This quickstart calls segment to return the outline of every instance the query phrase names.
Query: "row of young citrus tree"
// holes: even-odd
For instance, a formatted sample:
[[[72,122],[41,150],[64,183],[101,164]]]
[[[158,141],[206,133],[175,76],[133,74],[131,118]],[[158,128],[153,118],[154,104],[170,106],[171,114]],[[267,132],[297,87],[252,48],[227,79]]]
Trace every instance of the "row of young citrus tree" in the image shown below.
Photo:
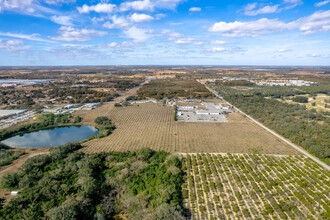
[[[330,202],[328,193],[330,189],[329,178],[329,173],[309,159],[303,156],[273,156],[246,154],[237,155],[233,154],[187,154],[183,160],[183,170],[185,173],[183,188],[183,196],[185,205],[191,210],[192,219],[309,219],[328,219],[330,216]]]

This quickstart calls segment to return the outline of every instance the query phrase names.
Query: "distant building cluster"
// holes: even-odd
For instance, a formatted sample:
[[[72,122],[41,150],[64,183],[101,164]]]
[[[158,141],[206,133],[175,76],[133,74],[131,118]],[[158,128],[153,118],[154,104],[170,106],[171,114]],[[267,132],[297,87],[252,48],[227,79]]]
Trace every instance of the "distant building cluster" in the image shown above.
[[[309,81],[293,79],[288,80],[286,79],[263,80],[256,79],[254,78],[234,77],[222,77],[222,79],[218,78],[208,79],[202,79],[198,81],[201,82],[206,82],[213,83],[217,81],[221,81],[226,82],[226,81],[245,80],[255,84],[259,86],[309,86],[317,84],[317,83]]]
[[[227,103],[216,103],[202,102],[199,100],[194,100],[194,102],[190,102],[192,101],[188,99],[185,100],[180,102],[178,101],[179,104],[176,109],[177,110],[176,114],[179,121],[192,122],[227,122],[229,121],[225,118],[225,114],[230,113],[232,113],[231,106]],[[186,105],[182,103],[188,103],[191,105]],[[191,103],[196,104],[192,106]]]
[[[135,101],[131,101],[130,104],[138,104],[153,103],[158,103],[157,100],[152,99],[150,100],[143,100]]]
[[[10,87],[27,87],[32,86],[38,84],[47,83],[50,81],[48,80],[31,80],[13,79],[3,79],[5,80],[0,80],[0,87],[5,87],[3,88]]]
[[[252,80],[250,81],[256,84],[256,85],[263,86],[310,86],[316,84],[315,82],[300,80],[268,80],[256,81]]]

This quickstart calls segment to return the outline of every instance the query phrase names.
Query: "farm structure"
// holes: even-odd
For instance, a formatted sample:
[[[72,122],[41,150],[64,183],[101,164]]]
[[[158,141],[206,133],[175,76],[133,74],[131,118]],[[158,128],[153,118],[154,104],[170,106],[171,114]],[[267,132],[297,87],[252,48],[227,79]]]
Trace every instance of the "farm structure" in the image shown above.
[[[217,103],[212,103],[206,102],[198,103],[194,102],[195,106],[191,106],[179,105],[177,108],[177,117],[178,121],[191,122],[228,122],[224,114],[227,113],[232,113],[231,109],[227,106]]]
[[[304,156],[275,156],[255,154],[183,154],[182,168],[185,172],[185,181],[182,186],[183,197],[185,206],[191,211],[191,219],[327,219],[330,213],[329,182],[330,177],[327,171],[310,159]]]
[[[171,152],[222,152],[241,153],[258,152],[268,154],[301,154],[289,146],[257,125],[245,118],[240,114],[235,112],[227,116],[228,123],[187,123],[179,121],[174,121],[173,117],[174,113],[173,107],[165,107],[160,104],[156,104],[148,103],[119,108],[113,108],[106,114],[117,127],[110,136],[100,139],[95,139],[84,143],[84,151],[90,153],[104,151],[119,151],[134,150],[147,147],[157,150],[165,150]]]

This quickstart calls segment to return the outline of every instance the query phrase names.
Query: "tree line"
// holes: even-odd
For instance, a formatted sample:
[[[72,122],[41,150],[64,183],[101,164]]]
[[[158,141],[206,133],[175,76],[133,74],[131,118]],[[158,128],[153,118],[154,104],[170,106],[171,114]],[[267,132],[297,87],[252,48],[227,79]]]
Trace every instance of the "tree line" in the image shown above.
[[[222,96],[228,101],[249,115],[255,118],[265,125],[291,141],[307,150],[314,155],[322,159],[329,164],[330,162],[330,134],[329,117],[326,116],[313,110],[309,110],[304,106],[297,104],[291,104],[280,102],[275,99],[267,98],[269,93],[265,92],[253,91],[246,92],[238,91],[228,87],[217,87],[217,89]],[[288,95],[283,88],[272,88],[273,97],[282,97],[283,94]],[[263,89],[259,87],[258,90]]]

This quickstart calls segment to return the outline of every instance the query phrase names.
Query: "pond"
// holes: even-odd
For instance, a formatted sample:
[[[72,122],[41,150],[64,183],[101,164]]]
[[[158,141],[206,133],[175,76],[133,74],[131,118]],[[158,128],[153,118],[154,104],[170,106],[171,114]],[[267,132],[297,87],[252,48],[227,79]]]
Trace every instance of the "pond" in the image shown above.
[[[89,126],[69,126],[65,127],[60,127],[42,130],[38,131],[15,136],[7,139],[1,142],[11,147],[32,148],[48,147],[59,146],[70,142],[81,141],[85,140],[91,136],[100,133],[95,127]]]

